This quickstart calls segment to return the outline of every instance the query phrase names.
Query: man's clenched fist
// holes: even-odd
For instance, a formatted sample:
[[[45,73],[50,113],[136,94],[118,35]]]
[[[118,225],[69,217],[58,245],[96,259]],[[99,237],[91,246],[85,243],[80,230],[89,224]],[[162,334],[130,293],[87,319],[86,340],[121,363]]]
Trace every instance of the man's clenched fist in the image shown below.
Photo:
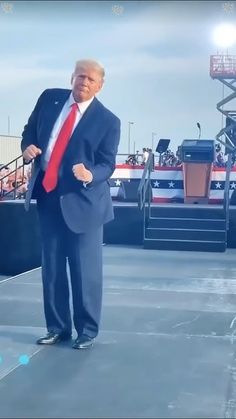
[[[87,182],[89,183],[93,180],[93,176],[91,172],[87,169],[85,167],[83,163],[81,163],[74,165],[72,168],[73,173],[77,180],[79,180],[83,182]]]
[[[28,162],[33,159],[37,157],[38,155],[42,154],[42,150],[34,145],[30,145],[24,150],[23,154],[23,158]]]

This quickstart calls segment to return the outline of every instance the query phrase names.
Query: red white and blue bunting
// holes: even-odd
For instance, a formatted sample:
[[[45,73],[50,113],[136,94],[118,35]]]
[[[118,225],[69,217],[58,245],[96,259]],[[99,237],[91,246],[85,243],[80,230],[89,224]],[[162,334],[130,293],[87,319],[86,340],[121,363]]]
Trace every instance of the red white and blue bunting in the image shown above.
[[[183,174],[182,167],[162,167],[156,166],[155,171],[151,173],[151,180],[153,196],[153,202],[183,202],[184,196]],[[124,182],[134,182],[138,185],[141,179],[143,172],[143,166],[117,165],[115,170],[110,180],[111,194],[113,198],[117,198],[121,187]],[[223,196],[224,192],[226,172],[224,168],[216,168],[214,167],[212,171],[209,202],[212,203],[219,203],[223,201]],[[233,168],[230,175],[230,196],[236,188],[236,168]]]

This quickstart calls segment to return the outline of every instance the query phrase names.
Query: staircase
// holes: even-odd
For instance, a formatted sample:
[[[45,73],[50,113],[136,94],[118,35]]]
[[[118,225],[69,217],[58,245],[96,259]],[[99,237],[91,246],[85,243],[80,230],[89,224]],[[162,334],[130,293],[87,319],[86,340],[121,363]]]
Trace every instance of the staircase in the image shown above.
[[[146,218],[144,230],[144,249],[151,249],[174,250],[202,251],[217,252],[225,252],[227,245],[227,238],[226,221],[222,207],[213,207],[209,206],[178,204],[180,205],[159,205],[150,207],[150,217]]]

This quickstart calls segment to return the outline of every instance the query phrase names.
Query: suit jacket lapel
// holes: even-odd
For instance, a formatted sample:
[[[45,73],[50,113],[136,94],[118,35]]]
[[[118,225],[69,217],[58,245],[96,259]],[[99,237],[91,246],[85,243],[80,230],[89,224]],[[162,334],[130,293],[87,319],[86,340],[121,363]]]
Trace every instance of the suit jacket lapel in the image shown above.
[[[99,102],[95,97],[91,104],[88,107],[84,113],[81,119],[75,129],[72,136],[71,140],[73,140],[73,137],[78,137],[78,136],[86,126],[87,122],[92,119],[96,120],[96,114],[98,107]]]
[[[53,98],[52,104],[49,109],[51,111],[47,113],[46,118],[44,115],[44,125],[45,129],[44,132],[44,136],[43,136],[47,142],[46,142],[45,146],[47,146],[47,143],[51,134],[53,127],[65,103],[68,99],[71,92],[71,91],[68,90],[62,94],[59,94]]]

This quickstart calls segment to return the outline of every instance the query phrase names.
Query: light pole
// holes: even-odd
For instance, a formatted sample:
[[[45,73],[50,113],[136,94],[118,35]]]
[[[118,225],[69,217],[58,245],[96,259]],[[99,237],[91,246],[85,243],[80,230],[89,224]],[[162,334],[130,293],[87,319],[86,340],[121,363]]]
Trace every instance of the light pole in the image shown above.
[[[8,135],[10,135],[10,116],[8,116]]]
[[[131,151],[130,149],[131,137],[131,125],[135,124],[133,123],[135,122],[128,121],[128,152],[129,156]]]
[[[152,152],[155,152],[153,151],[154,143],[154,136],[158,134],[154,132],[152,132]]]

